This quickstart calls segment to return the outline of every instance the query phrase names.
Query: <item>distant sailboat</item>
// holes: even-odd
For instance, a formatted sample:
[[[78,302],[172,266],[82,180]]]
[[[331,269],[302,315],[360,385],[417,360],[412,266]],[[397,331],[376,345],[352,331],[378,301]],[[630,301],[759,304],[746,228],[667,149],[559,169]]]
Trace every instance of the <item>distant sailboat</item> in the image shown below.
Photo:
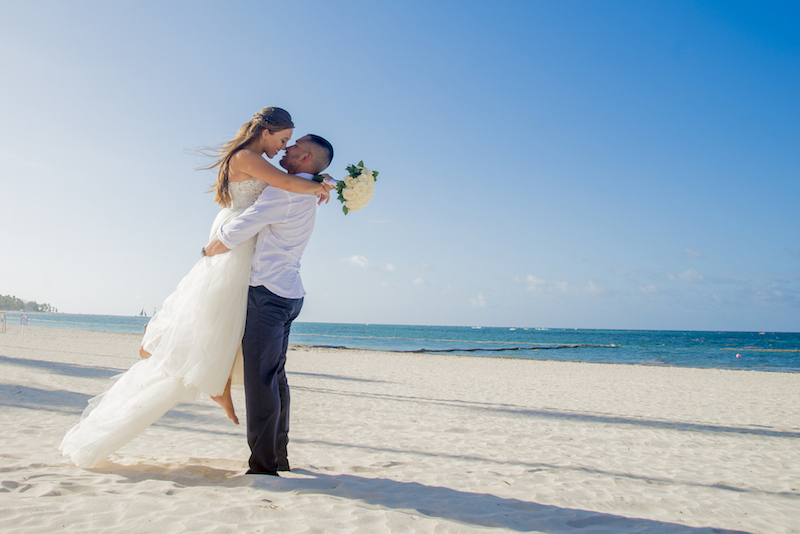
[[[147,315],[144,310],[143,308],[138,316],[142,316],[147,317]]]

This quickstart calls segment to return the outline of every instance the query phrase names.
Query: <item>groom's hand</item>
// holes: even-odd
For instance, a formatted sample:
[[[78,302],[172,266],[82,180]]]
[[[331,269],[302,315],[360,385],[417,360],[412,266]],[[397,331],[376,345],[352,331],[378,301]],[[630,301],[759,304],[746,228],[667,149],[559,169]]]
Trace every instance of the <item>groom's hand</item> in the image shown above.
[[[203,248],[204,253],[202,254],[205,256],[212,256],[229,251],[227,247],[220,242],[218,238],[214,238],[210,243]]]

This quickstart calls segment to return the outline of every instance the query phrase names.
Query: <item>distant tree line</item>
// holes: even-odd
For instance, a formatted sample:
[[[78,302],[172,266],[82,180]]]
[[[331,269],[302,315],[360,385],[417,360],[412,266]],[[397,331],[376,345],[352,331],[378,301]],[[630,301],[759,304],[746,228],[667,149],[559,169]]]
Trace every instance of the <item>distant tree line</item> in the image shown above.
[[[0,295],[0,310],[13,311],[43,312],[52,313],[57,313],[57,309],[49,304],[40,304],[34,301],[24,301],[14,296]]]

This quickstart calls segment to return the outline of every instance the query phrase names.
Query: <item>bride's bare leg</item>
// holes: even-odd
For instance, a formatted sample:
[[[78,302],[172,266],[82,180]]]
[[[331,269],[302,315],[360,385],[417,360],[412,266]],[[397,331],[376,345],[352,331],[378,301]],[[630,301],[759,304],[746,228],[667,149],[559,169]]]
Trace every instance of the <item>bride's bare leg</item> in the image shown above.
[[[152,354],[144,350],[143,346],[140,346],[139,351],[140,358],[145,359],[149,358]],[[147,328],[147,324],[146,323],[143,327],[144,334],[145,333],[146,333]]]
[[[211,396],[211,399],[220,404],[225,411],[228,417],[237,425],[240,423],[236,415],[231,395],[231,381],[230,377],[221,396]]]

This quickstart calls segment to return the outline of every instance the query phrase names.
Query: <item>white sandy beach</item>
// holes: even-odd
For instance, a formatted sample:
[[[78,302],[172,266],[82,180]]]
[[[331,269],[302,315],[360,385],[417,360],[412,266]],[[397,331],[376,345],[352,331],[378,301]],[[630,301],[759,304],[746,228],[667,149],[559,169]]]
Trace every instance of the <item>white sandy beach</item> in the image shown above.
[[[293,471],[279,478],[244,476],[248,451],[243,426],[235,427],[209,398],[176,408],[107,461],[87,471],[71,464],[56,450],[65,432],[76,423],[89,398],[101,392],[109,378],[135,363],[140,336],[26,327],[23,336],[13,324],[0,338],[0,396],[2,429],[0,456],[0,532],[101,532],[452,533],[493,531],[567,533],[672,532],[800,532],[800,374],[573,363],[294,348],[289,354],[288,367],[293,401],[290,455]],[[244,416],[242,391],[233,392],[240,416]]]

